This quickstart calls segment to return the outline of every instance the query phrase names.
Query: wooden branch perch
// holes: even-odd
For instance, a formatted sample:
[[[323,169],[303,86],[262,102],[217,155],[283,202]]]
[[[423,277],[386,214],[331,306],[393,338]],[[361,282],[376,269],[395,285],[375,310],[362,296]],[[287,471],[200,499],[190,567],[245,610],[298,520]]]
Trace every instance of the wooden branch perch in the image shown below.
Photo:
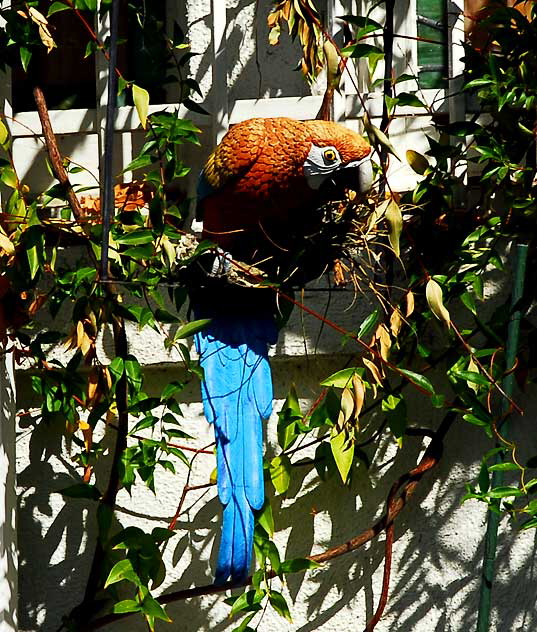
[[[80,203],[71,184],[63,163],[54,132],[51,125],[49,113],[44,94],[39,86],[35,86],[33,90],[33,94],[41,124],[47,150],[50,160],[53,173],[65,191],[66,197],[75,218],[78,220],[82,219],[83,213]]]

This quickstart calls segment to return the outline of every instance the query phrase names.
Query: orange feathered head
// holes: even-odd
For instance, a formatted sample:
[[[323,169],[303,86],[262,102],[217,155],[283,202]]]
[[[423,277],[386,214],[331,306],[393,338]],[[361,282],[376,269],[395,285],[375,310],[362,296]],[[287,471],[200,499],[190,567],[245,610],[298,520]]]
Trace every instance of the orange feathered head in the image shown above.
[[[337,123],[322,121],[298,121],[287,118],[259,118],[244,121],[232,127],[209,158],[201,174],[198,190],[198,203],[204,222],[204,234],[223,248],[248,259],[253,257],[244,253],[265,252],[270,242],[276,249],[303,228],[305,234],[310,229],[314,210],[334,196],[341,195],[336,186],[329,188],[328,183],[335,183],[342,172],[346,173],[346,186],[362,193],[371,186],[372,174],[369,143],[357,133]]]

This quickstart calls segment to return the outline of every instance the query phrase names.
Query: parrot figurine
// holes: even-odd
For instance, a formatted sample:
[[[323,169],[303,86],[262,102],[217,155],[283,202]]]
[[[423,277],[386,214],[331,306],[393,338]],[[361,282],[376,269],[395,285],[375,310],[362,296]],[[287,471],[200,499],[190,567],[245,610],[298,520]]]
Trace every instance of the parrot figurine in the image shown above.
[[[289,264],[312,232],[319,230],[320,220],[316,210],[326,201],[341,199],[345,183],[357,192],[365,192],[372,183],[371,147],[359,134],[339,124],[319,120],[302,122],[288,118],[255,118],[233,125],[209,157],[200,176],[198,187],[198,208],[203,224],[203,236],[216,244],[218,248],[212,273],[223,267],[224,271],[236,260],[274,274],[283,263]],[[191,291],[191,300],[196,318],[211,318],[210,324],[195,336],[195,344],[203,370],[202,397],[206,419],[214,425],[217,456],[217,484],[219,498],[223,506],[223,519],[215,582],[220,585],[229,579],[235,583],[244,581],[248,575],[252,554],[255,511],[262,508],[264,501],[262,421],[271,415],[273,395],[268,350],[277,340],[276,301],[270,289],[242,287],[215,279]],[[324,260],[325,252],[314,252],[312,259]]]

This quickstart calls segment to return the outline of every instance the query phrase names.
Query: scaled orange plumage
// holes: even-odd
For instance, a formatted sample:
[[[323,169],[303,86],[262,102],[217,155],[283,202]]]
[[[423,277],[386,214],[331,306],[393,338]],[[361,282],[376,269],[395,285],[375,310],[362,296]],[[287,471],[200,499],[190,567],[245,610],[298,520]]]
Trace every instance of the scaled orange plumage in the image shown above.
[[[298,224],[306,231],[310,228],[310,211],[318,205],[320,193],[310,187],[304,173],[304,166],[312,146],[337,148],[343,165],[363,159],[369,155],[371,147],[359,134],[339,124],[323,121],[298,121],[287,118],[259,118],[246,120],[232,127],[209,158],[201,175],[209,189],[202,197],[200,205],[204,222],[204,236],[218,243],[223,249],[247,260],[263,256],[270,242],[276,248],[288,249],[290,236]]]

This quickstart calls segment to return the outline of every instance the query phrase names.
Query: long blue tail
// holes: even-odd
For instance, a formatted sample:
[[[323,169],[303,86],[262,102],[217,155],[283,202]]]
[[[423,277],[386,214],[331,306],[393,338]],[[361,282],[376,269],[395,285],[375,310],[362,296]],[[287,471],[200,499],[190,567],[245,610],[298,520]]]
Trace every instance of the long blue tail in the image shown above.
[[[233,582],[243,581],[248,575],[252,554],[254,522],[253,510],[261,509],[264,501],[262,432],[262,420],[270,417],[273,397],[271,371],[268,359],[268,346],[276,342],[277,332],[273,318],[252,316],[218,316],[213,318],[209,326],[195,336],[195,340],[204,374],[202,393],[205,414],[209,422],[214,424],[217,449],[217,478],[219,498],[224,507],[221,539],[215,581],[220,584],[230,577]]]

